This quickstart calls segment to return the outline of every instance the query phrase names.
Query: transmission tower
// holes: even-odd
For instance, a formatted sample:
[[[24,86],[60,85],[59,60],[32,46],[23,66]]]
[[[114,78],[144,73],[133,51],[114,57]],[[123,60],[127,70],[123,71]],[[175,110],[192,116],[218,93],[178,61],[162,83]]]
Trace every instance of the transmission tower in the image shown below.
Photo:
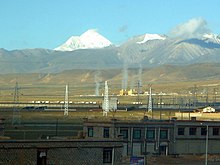
[[[213,102],[216,103],[217,96],[218,92],[218,90],[219,89],[215,88],[213,90]]]
[[[197,93],[198,89],[196,85],[194,85],[193,94],[193,102],[194,106],[197,106],[197,101],[198,103],[197,97]]]
[[[20,116],[19,99],[19,90],[18,83],[17,81],[15,86],[14,93],[14,100],[13,104],[14,102],[13,109],[13,114],[12,121],[12,125],[20,125],[21,121]]]
[[[65,94],[64,108],[64,116],[68,116],[68,85],[66,85]]]
[[[109,111],[109,104],[108,89],[108,85],[106,80],[105,82],[105,86],[104,95],[103,108],[102,106],[103,110],[103,116],[107,116],[107,114]]]
[[[140,98],[141,88],[142,86],[140,80],[138,80],[137,85],[137,99],[138,105],[140,102]]]
[[[148,112],[152,112],[152,94],[151,83],[149,86],[149,95],[148,99],[149,97],[148,104]]]

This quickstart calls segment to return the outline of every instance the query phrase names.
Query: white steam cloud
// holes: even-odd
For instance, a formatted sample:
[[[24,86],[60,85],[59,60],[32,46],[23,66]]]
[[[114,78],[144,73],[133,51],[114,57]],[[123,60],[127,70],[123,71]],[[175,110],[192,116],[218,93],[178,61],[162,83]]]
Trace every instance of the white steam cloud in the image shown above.
[[[128,82],[128,67],[125,63],[122,71],[123,78],[122,81],[122,88],[123,90],[127,90]]]
[[[142,86],[142,65],[140,63],[138,73],[138,77],[139,85]]]
[[[95,84],[96,87],[95,90],[95,96],[99,96],[99,92],[100,84],[102,80],[101,76],[101,72],[97,71],[97,73],[96,71],[94,76]]]
[[[178,37],[187,38],[191,38],[196,37],[194,38],[201,37],[206,33],[210,33],[211,32],[207,25],[207,22],[202,18],[193,18],[188,21],[177,26],[173,29],[170,31],[169,35],[172,37]]]

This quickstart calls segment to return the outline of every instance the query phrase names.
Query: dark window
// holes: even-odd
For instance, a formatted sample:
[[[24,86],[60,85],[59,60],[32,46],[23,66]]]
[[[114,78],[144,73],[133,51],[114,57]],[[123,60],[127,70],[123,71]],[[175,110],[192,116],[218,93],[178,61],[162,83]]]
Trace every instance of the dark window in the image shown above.
[[[47,149],[37,149],[37,165],[39,164],[40,165],[46,165],[47,159]]]
[[[141,137],[141,129],[134,129],[133,132],[133,138],[136,139],[140,139]]]
[[[121,129],[120,131],[121,132],[119,133],[123,135],[123,139],[128,139],[128,129]]]
[[[161,130],[160,133],[160,138],[163,139],[167,139],[168,137],[168,130]]]
[[[219,128],[216,127],[216,129],[214,126],[213,131],[213,135],[216,135],[214,136],[219,135]]]
[[[186,128],[181,127],[183,128],[179,127],[181,128],[178,128],[178,135],[184,135],[185,129]]]
[[[88,137],[93,137],[93,127],[88,127]]]
[[[103,163],[112,163],[112,148],[103,148]]]
[[[155,139],[155,130],[147,130],[147,139]]]
[[[189,130],[189,135],[196,135],[196,127],[190,127]]]
[[[109,128],[107,127],[104,128],[103,137],[105,138],[109,138]]]
[[[207,132],[207,128],[206,127],[202,127],[201,130],[201,135],[206,135]]]

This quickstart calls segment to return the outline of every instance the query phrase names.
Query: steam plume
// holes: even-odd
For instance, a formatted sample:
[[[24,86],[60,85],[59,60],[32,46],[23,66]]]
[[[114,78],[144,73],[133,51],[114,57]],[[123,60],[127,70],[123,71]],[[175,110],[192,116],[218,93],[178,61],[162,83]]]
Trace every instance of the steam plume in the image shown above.
[[[138,73],[138,77],[139,85],[142,86],[142,65],[140,64]]]
[[[128,70],[127,65],[124,65],[122,73],[123,75],[122,84],[122,88],[123,90],[127,90],[128,80]]]
[[[96,88],[95,89],[95,95],[98,96],[99,96],[99,94],[100,82],[102,81],[101,77],[101,73],[98,71],[94,73],[96,74],[94,76]]]

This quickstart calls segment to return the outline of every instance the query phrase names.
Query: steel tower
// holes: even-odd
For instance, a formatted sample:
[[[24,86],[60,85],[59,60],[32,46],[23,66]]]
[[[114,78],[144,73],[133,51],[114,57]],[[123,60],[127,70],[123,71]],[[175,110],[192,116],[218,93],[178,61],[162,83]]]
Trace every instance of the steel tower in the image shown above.
[[[20,125],[21,121],[20,116],[19,99],[19,90],[18,83],[17,81],[15,86],[14,93],[14,101],[13,110],[12,125]]]
[[[151,83],[149,86],[149,94],[148,107],[148,112],[152,112],[152,94]]]
[[[66,85],[65,94],[64,108],[64,116],[68,116],[68,85]]]
[[[109,111],[109,104],[108,89],[108,85],[106,80],[105,82],[105,88],[104,95],[103,108],[102,106],[103,110],[103,116],[107,116],[107,114]]]

